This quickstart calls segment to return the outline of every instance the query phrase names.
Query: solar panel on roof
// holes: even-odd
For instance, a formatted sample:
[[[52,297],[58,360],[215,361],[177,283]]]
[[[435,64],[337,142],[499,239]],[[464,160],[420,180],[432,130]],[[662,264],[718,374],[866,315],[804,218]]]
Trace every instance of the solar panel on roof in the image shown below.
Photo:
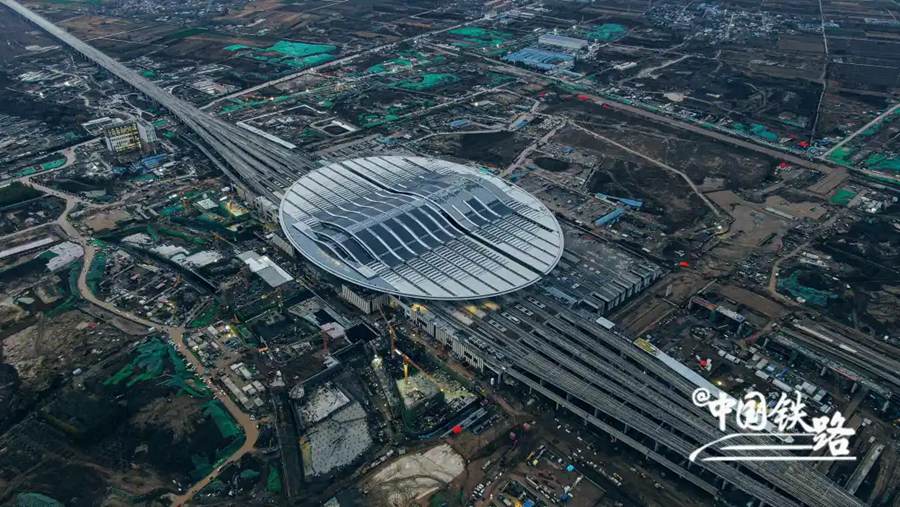
[[[348,281],[376,290],[421,298],[453,299],[483,297],[505,293],[536,281],[555,266],[562,251],[562,234],[556,219],[540,202],[523,191],[492,175],[481,174],[475,169],[448,162],[416,157],[389,156],[358,159],[328,165],[303,177],[286,191],[280,212],[283,229],[289,240],[306,258],[321,268]],[[343,248],[348,255],[336,255],[334,248]],[[514,204],[516,211],[502,201]]]

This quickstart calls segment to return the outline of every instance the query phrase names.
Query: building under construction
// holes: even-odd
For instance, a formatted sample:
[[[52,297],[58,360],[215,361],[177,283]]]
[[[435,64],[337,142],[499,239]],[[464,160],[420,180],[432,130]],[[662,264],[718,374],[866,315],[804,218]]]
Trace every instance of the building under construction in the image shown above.
[[[158,140],[154,127],[146,122],[139,120],[132,120],[115,124],[104,128],[104,140],[107,150],[111,153],[118,155],[136,151],[147,152],[151,151]]]

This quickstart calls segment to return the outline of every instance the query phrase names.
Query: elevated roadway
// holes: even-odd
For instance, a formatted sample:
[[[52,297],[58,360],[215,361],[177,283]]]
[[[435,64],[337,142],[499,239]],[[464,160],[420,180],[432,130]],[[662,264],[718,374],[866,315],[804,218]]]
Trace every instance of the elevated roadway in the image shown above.
[[[122,80],[149,98],[167,109],[200,138],[214,151],[219,160],[214,160],[236,184],[256,195],[268,197],[273,203],[279,202],[282,189],[313,167],[311,160],[280,145],[213,116],[170,94],[152,82],[100,51],[77,38],[14,0],[0,0],[2,4],[30,21],[75,51]]]

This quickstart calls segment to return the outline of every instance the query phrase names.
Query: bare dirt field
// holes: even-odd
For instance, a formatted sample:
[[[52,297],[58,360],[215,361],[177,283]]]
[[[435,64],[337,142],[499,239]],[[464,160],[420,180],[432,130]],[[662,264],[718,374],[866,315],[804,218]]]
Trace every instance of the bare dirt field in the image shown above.
[[[403,456],[381,470],[370,480],[369,487],[372,491],[369,495],[385,499],[387,504],[399,507],[407,505],[412,501],[432,493],[450,482],[464,471],[465,465],[462,456],[457,453],[447,444],[442,444],[425,451]]]

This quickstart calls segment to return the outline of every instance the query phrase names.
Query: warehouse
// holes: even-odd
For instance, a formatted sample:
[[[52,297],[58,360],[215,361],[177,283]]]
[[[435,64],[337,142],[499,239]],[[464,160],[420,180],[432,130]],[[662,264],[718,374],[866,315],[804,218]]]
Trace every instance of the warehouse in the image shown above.
[[[553,34],[547,34],[539,36],[539,44],[545,46],[560,48],[571,51],[579,51],[585,48],[588,44],[587,40]]]

